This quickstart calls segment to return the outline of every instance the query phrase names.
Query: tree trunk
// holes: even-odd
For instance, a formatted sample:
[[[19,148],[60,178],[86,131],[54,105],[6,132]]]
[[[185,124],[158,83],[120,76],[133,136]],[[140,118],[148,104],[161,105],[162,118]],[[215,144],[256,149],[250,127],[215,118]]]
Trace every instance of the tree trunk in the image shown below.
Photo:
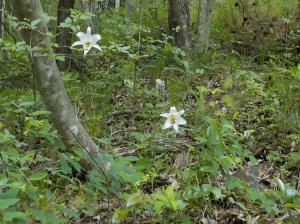
[[[19,20],[21,21],[25,18],[32,20],[40,19],[41,20],[37,25],[37,29],[34,31],[24,29],[20,31],[27,44],[33,43],[43,48],[43,52],[35,51],[31,52],[32,65],[32,69],[36,79],[36,85],[40,92],[47,109],[51,114],[52,120],[68,150],[72,150],[72,145],[77,141],[96,159],[98,159],[98,147],[91,138],[79,121],[67,93],[62,80],[60,77],[58,68],[55,60],[51,56],[45,55],[45,52],[52,52],[50,45],[49,38],[45,35],[48,31],[47,25],[45,19],[42,17],[43,11],[40,0],[11,0],[13,8]],[[33,45],[31,49],[35,49]]]
[[[189,21],[190,17],[189,13],[188,0],[169,0],[169,14],[168,18],[169,24],[169,28],[171,33],[174,38],[174,42],[175,46],[182,47],[184,48],[189,46],[190,42],[189,37]]]
[[[134,0],[127,0],[127,7],[126,5],[127,9],[127,16],[129,17],[133,14],[136,9],[136,7],[134,3]]]
[[[115,0],[115,8],[118,9],[120,8],[120,0]]]
[[[5,0],[0,0],[0,11],[1,9],[0,13],[1,11],[0,18],[0,38],[3,38],[4,30],[3,24],[4,22],[4,16],[5,4]]]
[[[203,53],[203,52],[207,52],[207,51],[209,47],[209,38],[210,28],[210,24],[212,9],[214,4],[214,0],[199,0],[199,10],[198,23],[197,34],[198,38],[199,51]]]
[[[75,0],[69,0],[67,1],[63,0],[59,0],[58,4],[57,13],[57,26],[56,35],[57,33],[56,39],[58,46],[57,50],[56,48],[56,53],[62,54],[65,55],[65,60],[64,62],[58,61],[57,63],[59,68],[62,69],[66,69],[70,67],[71,59],[71,55],[72,51],[71,51],[70,47],[72,43],[72,33],[70,28],[65,28],[59,27],[60,23],[64,22],[66,18],[70,17],[71,9],[75,8],[74,7]]]
[[[83,9],[82,11],[85,12],[89,12],[97,16],[91,18],[91,19],[86,22],[88,23],[87,25],[93,28],[97,28],[96,27],[99,23],[97,15],[99,9],[100,3],[100,1],[98,0],[81,0],[81,4]]]

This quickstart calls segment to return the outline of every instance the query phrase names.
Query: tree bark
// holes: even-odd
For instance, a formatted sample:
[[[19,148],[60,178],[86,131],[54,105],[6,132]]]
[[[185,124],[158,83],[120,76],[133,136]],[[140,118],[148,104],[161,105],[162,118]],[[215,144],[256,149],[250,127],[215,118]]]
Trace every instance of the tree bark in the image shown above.
[[[0,11],[1,9],[0,13],[1,11],[0,18],[0,38],[3,38],[4,30],[3,24],[4,22],[4,16],[5,4],[5,0],[0,0]]]
[[[127,0],[127,7],[126,5],[127,9],[127,16],[130,17],[134,12],[136,8],[136,5],[134,4],[134,0]]]
[[[214,4],[214,0],[199,0],[198,22],[197,35],[199,50],[202,53],[207,52],[207,51],[209,47],[209,40],[210,28],[210,24],[212,9]]]
[[[97,15],[98,11],[100,7],[100,0],[81,0],[81,4],[83,9],[83,12],[89,12],[97,16],[95,17],[93,17],[86,22],[88,23],[87,25],[93,28],[95,28],[99,23]]]
[[[115,8],[118,9],[120,8],[120,0],[115,0]]]
[[[64,22],[66,18],[70,17],[71,11],[74,7],[75,0],[67,0],[69,1],[63,0],[59,0],[58,4],[57,13],[57,24],[56,35],[57,33],[56,39],[58,46],[57,50],[56,48],[56,53],[65,55],[65,60],[64,62],[60,61],[57,61],[57,62],[59,69],[66,69],[70,67],[71,61],[71,55],[72,51],[70,47],[72,43],[72,33],[70,28],[65,28],[59,27],[60,23]]]
[[[27,43],[28,44],[33,43],[43,48],[43,52],[35,50],[31,51],[32,69],[36,79],[36,85],[39,90],[47,109],[51,114],[52,120],[67,149],[72,150],[73,143],[76,141],[83,147],[96,159],[98,158],[98,147],[91,138],[79,121],[70,100],[68,96],[62,80],[60,77],[58,68],[55,60],[44,52],[52,52],[50,45],[49,38],[45,35],[48,31],[46,22],[42,16],[43,11],[40,0],[11,0],[14,9],[17,17],[21,22],[25,18],[32,20],[40,19],[40,21],[37,25],[37,29],[33,31],[29,30],[21,30],[21,34]]]
[[[169,0],[169,13],[168,17],[169,25],[169,29],[171,33],[174,38],[174,42],[175,46],[182,47],[184,48],[189,46],[190,42],[189,35],[189,23],[190,17],[189,13],[188,0]]]

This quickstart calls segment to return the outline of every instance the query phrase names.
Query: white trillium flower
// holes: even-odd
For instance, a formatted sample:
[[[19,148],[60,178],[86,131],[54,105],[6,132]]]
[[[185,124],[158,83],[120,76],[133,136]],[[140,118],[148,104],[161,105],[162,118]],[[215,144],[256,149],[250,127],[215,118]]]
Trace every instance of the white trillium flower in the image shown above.
[[[78,31],[77,36],[80,40],[73,43],[71,47],[73,47],[79,45],[83,45],[84,52],[84,56],[86,56],[86,55],[91,49],[93,47],[101,51],[102,53],[102,51],[101,47],[97,44],[97,41],[101,40],[101,36],[98,34],[91,35],[91,27],[88,27],[87,29],[87,33],[79,32]]]
[[[179,129],[179,125],[186,125],[187,121],[183,118],[182,117],[183,112],[184,114],[184,110],[177,111],[176,108],[177,107],[171,107],[169,113],[164,113],[159,116],[161,116],[167,118],[167,119],[164,125],[163,129],[165,129],[169,128],[173,126],[173,127],[177,133]]]

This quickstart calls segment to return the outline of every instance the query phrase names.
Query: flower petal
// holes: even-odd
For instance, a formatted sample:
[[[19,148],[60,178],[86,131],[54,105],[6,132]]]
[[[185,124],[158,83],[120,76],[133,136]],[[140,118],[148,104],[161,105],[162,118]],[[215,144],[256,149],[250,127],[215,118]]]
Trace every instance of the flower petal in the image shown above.
[[[174,107],[171,107],[169,113],[177,113],[176,107],[172,106]]]
[[[81,40],[83,40],[86,34],[82,32],[79,32],[75,35]]]
[[[92,38],[93,43],[95,43],[100,40],[101,40],[101,36],[98,34],[94,34],[96,35],[92,35],[91,40]]]
[[[176,123],[179,125],[186,125],[187,123],[187,121],[183,118],[180,116],[179,115],[176,119]]]
[[[174,124],[173,125],[173,126],[176,132],[179,132],[179,128],[177,123],[176,123]]]
[[[177,113],[180,115],[184,114],[185,111],[183,110],[181,110]]]
[[[94,44],[93,47],[101,51],[102,53],[102,51],[101,47],[97,44]]]
[[[171,127],[172,125],[169,119],[167,119],[163,127],[163,129],[166,129]]]
[[[91,27],[88,27],[87,29],[87,33],[86,34],[90,36],[91,36]]]
[[[80,45],[84,44],[80,41],[78,41],[74,42],[71,46],[72,47],[79,45]]]
[[[90,51],[91,47],[84,49],[84,56],[86,56],[86,54]]]
[[[168,118],[169,117],[169,113],[164,113],[160,114],[160,116]]]

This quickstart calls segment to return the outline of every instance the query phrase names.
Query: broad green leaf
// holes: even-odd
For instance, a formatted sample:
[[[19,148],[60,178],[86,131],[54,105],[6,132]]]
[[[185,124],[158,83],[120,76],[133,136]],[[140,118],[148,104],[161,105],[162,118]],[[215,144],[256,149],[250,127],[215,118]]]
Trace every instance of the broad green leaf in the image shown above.
[[[172,186],[168,186],[166,190],[166,194],[169,201],[173,209],[176,210],[177,208],[177,204],[176,199],[173,188]]]
[[[38,23],[39,24],[41,21],[40,17],[39,19],[38,19],[31,21],[31,27],[34,29]]]
[[[38,188],[34,186],[30,185],[26,185],[25,193],[33,200],[36,200],[34,201],[38,200],[38,193],[37,195]]]
[[[221,192],[220,188],[214,187],[212,187],[210,191],[212,192],[216,200],[220,199],[222,195]]]
[[[17,188],[23,190],[25,190],[26,184],[22,182],[14,181],[16,182],[9,183],[8,186],[13,188]]]
[[[177,200],[177,205],[179,210],[180,209],[181,210],[185,208],[185,203],[181,200]]]
[[[39,220],[43,223],[46,223],[47,222],[47,218],[46,214],[45,214],[40,210],[35,209],[31,209],[31,213]]]
[[[4,212],[3,213],[3,220],[8,221],[13,221],[15,219],[21,219],[26,220],[26,216],[25,213],[16,211],[6,211]]]
[[[292,203],[288,203],[285,205],[289,208],[298,209],[300,209],[300,205],[299,205]]]
[[[13,205],[17,203],[20,199],[16,198],[13,198],[9,199],[0,199],[0,209],[6,209]]]
[[[201,186],[202,190],[206,193],[209,193],[212,187],[212,185],[210,184],[204,184]]]
[[[47,173],[42,171],[38,171],[38,172],[32,174],[29,178],[30,181],[38,181],[46,178],[47,177]]]
[[[12,188],[8,189],[8,190],[4,192],[0,192],[0,199],[5,199],[16,198],[18,194],[20,189],[18,188]]]

